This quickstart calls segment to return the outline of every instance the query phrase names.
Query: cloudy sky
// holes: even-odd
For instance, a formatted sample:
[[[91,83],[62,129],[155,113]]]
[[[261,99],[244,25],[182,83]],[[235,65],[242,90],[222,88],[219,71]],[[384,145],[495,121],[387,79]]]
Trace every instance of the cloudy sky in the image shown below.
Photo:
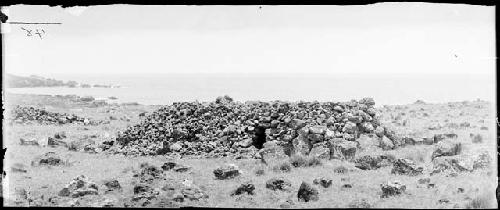
[[[12,25],[2,24],[4,35],[4,63],[6,72],[20,75],[66,73],[276,73],[361,73],[451,73],[495,75],[495,30],[494,7],[465,5],[417,3],[384,3],[364,6],[261,6],[205,6],[143,6],[121,5],[67,8],[42,6],[13,6],[1,8],[9,17],[9,21],[40,22],[61,22],[61,25]],[[29,29],[45,29],[43,40],[36,36],[28,37],[22,27]]]

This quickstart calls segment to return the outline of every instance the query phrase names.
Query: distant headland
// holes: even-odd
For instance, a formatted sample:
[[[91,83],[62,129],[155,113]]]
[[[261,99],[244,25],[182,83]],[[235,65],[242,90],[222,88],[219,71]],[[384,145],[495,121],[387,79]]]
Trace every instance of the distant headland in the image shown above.
[[[93,84],[89,84],[79,83],[75,81],[69,81],[65,82],[61,80],[57,80],[52,78],[46,78],[39,76],[35,75],[31,75],[27,77],[23,76],[19,76],[10,74],[5,74],[6,78],[5,82],[7,88],[21,88],[44,87],[58,87],[81,88],[119,88],[119,85],[113,85]]]

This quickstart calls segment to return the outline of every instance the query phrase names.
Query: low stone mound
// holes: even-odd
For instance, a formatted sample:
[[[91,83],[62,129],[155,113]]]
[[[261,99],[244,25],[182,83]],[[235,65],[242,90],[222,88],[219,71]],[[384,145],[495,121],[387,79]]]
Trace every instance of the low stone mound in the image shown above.
[[[373,107],[375,103],[372,98],[364,98],[358,101],[354,100],[347,102],[283,102],[279,101],[267,102],[235,102],[229,97],[220,97],[214,102],[177,102],[168,106],[164,106],[144,117],[142,122],[129,127],[117,136],[115,145],[111,152],[129,155],[162,155],[170,153],[177,153],[183,156],[211,154],[219,154],[223,156],[237,153],[246,148],[262,149],[265,142],[272,141],[279,141],[281,146],[286,146],[285,153],[302,153],[307,156],[312,148],[317,148],[313,152],[321,156],[329,156],[324,146],[314,146],[335,138],[342,138],[349,141],[353,141],[363,133],[373,133],[380,125],[376,111]],[[383,131],[392,137],[395,133]]]
[[[40,109],[33,107],[16,106],[11,112],[10,119],[10,121],[17,123],[30,123],[34,122],[42,124],[66,124],[77,123],[87,125],[96,125],[102,123],[100,122],[91,120],[87,118],[80,117],[73,114],[59,113],[50,112],[43,109]]]

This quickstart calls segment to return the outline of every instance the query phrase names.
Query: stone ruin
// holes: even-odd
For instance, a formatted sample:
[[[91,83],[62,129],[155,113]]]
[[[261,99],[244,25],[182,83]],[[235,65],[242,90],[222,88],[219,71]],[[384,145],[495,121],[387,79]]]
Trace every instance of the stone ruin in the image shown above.
[[[176,153],[185,156],[213,155],[210,157],[225,156],[246,151],[257,151],[263,148],[265,142],[273,142],[283,147],[287,155],[298,153],[308,154],[317,145],[321,145],[330,140],[353,141],[363,133],[374,133],[380,126],[373,98],[366,98],[344,102],[285,102],[281,101],[265,102],[258,102],[248,101],[244,103],[233,101],[229,96],[217,98],[216,102],[177,102],[170,105],[164,106],[144,117],[141,122],[118,133],[115,144],[109,151],[129,155],[162,155]]]

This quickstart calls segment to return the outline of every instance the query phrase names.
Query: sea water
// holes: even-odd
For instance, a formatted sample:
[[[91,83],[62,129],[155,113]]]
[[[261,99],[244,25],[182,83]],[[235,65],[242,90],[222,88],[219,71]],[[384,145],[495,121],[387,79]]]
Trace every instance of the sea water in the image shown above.
[[[247,101],[251,100],[270,101],[276,100],[289,101],[346,101],[368,97],[373,97],[377,105],[409,104],[419,100],[432,103],[452,102],[481,99],[494,102],[496,95],[496,84],[495,77],[490,75],[460,74],[436,75],[430,74],[361,74],[357,75],[309,74],[212,74],[96,74],[92,75],[74,74],[66,74],[46,75],[48,77],[66,81],[73,80],[81,83],[121,85],[121,88],[77,88],[55,87],[33,88],[9,88],[5,91],[9,93],[61,95],[75,94],[81,96],[90,96],[103,99],[113,96],[119,98],[110,102],[136,102],[148,105],[165,105],[180,101],[214,101],[217,96],[228,95],[237,101]]]

